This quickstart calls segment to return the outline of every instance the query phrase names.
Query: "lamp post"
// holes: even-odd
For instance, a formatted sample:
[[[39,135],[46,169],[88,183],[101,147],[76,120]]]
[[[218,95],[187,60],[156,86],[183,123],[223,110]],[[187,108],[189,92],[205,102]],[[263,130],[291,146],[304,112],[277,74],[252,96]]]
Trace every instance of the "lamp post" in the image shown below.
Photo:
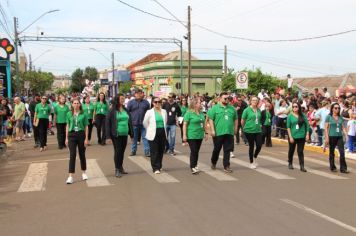
[[[29,70],[32,71],[33,63],[41,57],[47,53],[53,50],[49,49],[43,52],[37,57],[33,60],[32,61],[31,54],[29,56],[30,61],[29,64]]]
[[[20,45],[19,36],[26,30],[30,27],[36,22],[44,16],[48,14],[53,13],[59,11],[59,9],[54,9],[56,10],[51,10],[44,13],[37,18],[30,24],[22,30],[20,32],[18,29],[18,18],[14,17],[14,41],[16,60],[16,89],[19,96],[20,90],[20,88],[19,83],[20,85],[19,76],[19,63],[18,46]]]

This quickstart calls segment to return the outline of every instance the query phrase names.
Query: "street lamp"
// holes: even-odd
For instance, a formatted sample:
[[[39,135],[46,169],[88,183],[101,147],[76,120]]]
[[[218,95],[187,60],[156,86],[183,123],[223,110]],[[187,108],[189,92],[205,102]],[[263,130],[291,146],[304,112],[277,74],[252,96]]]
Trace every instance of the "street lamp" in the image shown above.
[[[29,56],[30,59],[29,66],[30,71],[32,71],[33,63],[41,57],[47,53],[53,50],[51,49],[47,49],[47,50],[43,52],[37,57],[33,60],[32,61],[31,54]]]
[[[30,27],[36,22],[43,17],[48,14],[60,11],[59,9],[54,9],[56,10],[50,10],[46,12],[45,12],[37,18],[30,24],[21,31],[18,31],[18,20],[15,16],[14,19],[14,41],[16,57],[16,82],[17,92],[19,95],[20,89],[19,82],[19,58],[18,51],[19,39],[19,35],[21,34]]]

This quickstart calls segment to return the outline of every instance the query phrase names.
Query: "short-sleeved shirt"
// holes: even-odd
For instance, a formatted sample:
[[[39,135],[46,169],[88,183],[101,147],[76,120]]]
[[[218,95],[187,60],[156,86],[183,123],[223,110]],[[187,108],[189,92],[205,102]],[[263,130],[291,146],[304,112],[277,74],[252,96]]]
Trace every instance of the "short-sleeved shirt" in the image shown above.
[[[325,129],[325,124],[328,114],[329,116],[330,110],[325,107],[324,107],[320,109],[315,113],[315,117],[319,119],[320,119],[320,121],[319,125],[320,129]]]
[[[96,115],[100,115],[99,114],[103,115],[107,115],[109,106],[108,107],[108,103],[97,102],[95,105],[95,109]]]
[[[309,123],[305,115],[303,114],[302,114],[304,122],[301,124],[299,124],[299,120],[298,119],[295,115],[291,114],[289,114],[287,118],[287,129],[288,127],[291,131],[291,134],[294,139],[305,138],[306,136],[306,134],[309,130]]]
[[[82,112],[76,115],[73,115],[72,112],[68,112],[67,115],[67,123],[69,126],[68,132],[79,131],[85,131],[86,126],[88,126],[88,121],[87,117],[84,112]]]
[[[23,112],[25,111],[25,107],[24,103],[20,102],[19,104],[16,104],[14,110],[15,108],[15,113],[14,113],[16,121],[17,120],[24,120],[25,118],[25,114]],[[23,114],[20,118],[20,114],[23,113]]]
[[[82,106],[84,112],[87,116],[89,120],[93,119],[93,115],[94,109],[95,106],[90,102],[89,104],[83,103]]]
[[[188,107],[186,106],[180,106],[182,115],[183,118],[188,110]]]
[[[337,121],[330,115],[329,114],[326,118],[326,119],[325,123],[329,123],[329,136],[334,137],[341,137],[342,135],[342,127],[344,120],[340,115]]]
[[[245,122],[243,129],[245,133],[258,133],[262,132],[261,125],[261,116],[262,118],[261,112],[258,108],[255,113],[251,107],[249,107],[245,109],[242,115],[242,118]]]
[[[48,104],[42,105],[44,104],[40,103],[36,105],[35,111],[37,114],[37,118],[40,119],[49,119],[49,115],[51,111],[51,109],[49,105]]]
[[[164,121],[161,113],[156,111],[155,112],[156,128],[164,128]]]
[[[266,113],[266,116],[265,121],[263,125],[267,126],[271,126],[272,123],[271,120],[272,115],[271,114],[269,111],[266,111],[265,115]]]
[[[234,135],[234,123],[237,118],[237,113],[235,109],[232,105],[223,106],[220,104],[216,104],[208,111],[208,115],[209,119],[213,120],[215,129],[216,136],[226,135],[224,134]]]
[[[187,139],[203,139],[204,137],[205,132],[204,125],[205,118],[203,113],[201,111],[199,115],[196,112],[192,111],[187,111],[184,117],[184,122],[188,123],[187,124]]]
[[[116,113],[117,127],[117,135],[120,136],[127,136],[129,132],[129,125],[128,127],[129,116],[125,110],[120,111],[122,112],[117,111]]]
[[[65,124],[66,122],[66,118],[67,114],[69,111],[69,107],[66,105],[62,105],[64,106],[57,104],[54,108],[54,112],[56,115],[56,123],[61,124]]]

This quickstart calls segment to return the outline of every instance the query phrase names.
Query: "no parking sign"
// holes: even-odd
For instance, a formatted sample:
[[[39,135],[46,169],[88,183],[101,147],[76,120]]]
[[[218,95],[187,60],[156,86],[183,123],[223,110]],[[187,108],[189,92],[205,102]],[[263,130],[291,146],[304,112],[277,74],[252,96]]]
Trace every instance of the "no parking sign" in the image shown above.
[[[237,74],[236,79],[236,89],[247,89],[248,87],[248,73],[246,72],[241,72]]]

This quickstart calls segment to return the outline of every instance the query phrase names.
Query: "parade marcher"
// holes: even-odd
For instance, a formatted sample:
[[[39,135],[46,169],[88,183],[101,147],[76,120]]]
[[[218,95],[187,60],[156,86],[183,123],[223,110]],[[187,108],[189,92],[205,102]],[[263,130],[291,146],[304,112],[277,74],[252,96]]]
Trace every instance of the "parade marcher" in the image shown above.
[[[183,129],[184,117],[186,113],[188,110],[188,106],[187,99],[184,97],[182,97],[180,108],[181,110],[181,117],[178,118],[181,134],[182,144],[184,146],[186,144],[183,139]]]
[[[258,165],[257,160],[258,155],[261,150],[262,144],[262,132],[261,125],[262,127],[261,119],[262,117],[261,112],[258,108],[258,99],[257,97],[253,97],[251,98],[250,107],[246,108],[242,115],[242,121],[241,121],[245,135],[248,141],[249,147],[249,152],[250,168],[252,169],[256,169]],[[256,144],[256,148],[255,150],[255,146]]]
[[[206,140],[208,136],[205,132],[205,117],[202,111],[201,106],[201,102],[199,98],[195,98],[190,101],[189,110],[185,113],[184,117],[183,132],[183,141],[188,142],[190,149],[190,167],[193,175],[199,173],[198,164],[199,151],[204,137],[205,136]]]
[[[34,121],[35,109],[37,104],[41,103],[41,96],[39,94],[35,94],[33,101],[30,102],[29,107],[30,112],[31,116],[31,120],[32,122]],[[35,143],[34,148],[36,148],[40,146],[39,135],[39,130],[37,125],[37,127],[33,125],[32,124],[33,128],[33,134]]]
[[[42,95],[41,99],[41,103],[37,104],[35,108],[34,122],[33,125],[37,127],[39,132],[40,150],[41,152],[47,149],[47,131],[49,123],[49,115],[51,111],[50,107],[47,103],[47,97]]]
[[[15,105],[14,112],[12,118],[15,121],[16,125],[15,124],[16,130],[16,141],[24,141],[24,137],[23,126],[25,119],[25,113],[26,111],[24,103],[22,102],[21,101],[19,97],[15,97],[14,100]]]
[[[340,173],[349,173],[346,162],[345,157],[344,143],[343,138],[343,134],[347,135],[346,134],[346,129],[343,123],[343,119],[340,114],[340,105],[336,103],[332,104],[330,109],[330,113],[327,117],[325,123],[325,145],[329,145],[329,155],[330,169],[333,173],[337,171],[335,164],[335,149],[337,145],[339,151],[340,157],[339,156],[340,162]]]
[[[92,136],[93,122],[94,104],[90,101],[90,97],[91,96],[87,95],[84,97],[84,101],[82,105],[83,110],[86,115],[87,115],[89,124],[88,125],[88,145],[90,145],[91,137]]]
[[[73,176],[75,172],[75,168],[77,149],[78,148],[79,155],[82,173],[82,180],[87,180],[88,178],[86,171],[87,168],[86,163],[86,157],[85,155],[86,147],[85,147],[88,143],[88,119],[86,115],[82,109],[79,98],[72,99],[72,104],[71,111],[67,113],[66,139],[65,143],[68,145],[70,154],[69,167],[69,176],[66,182],[68,184],[72,184],[74,181]]]
[[[59,95],[58,100],[58,102],[56,106],[54,106],[54,117],[53,122],[56,126],[57,130],[57,134],[58,148],[62,149],[66,147],[65,140],[66,136],[66,127],[67,113],[69,112],[69,108],[66,104],[66,99],[64,95]]]
[[[306,117],[301,110],[301,106],[298,102],[294,102],[292,105],[293,112],[288,115],[287,122],[287,128],[289,140],[288,163],[288,168],[293,170],[293,156],[297,145],[297,151],[299,160],[300,168],[301,172],[307,172],[304,166],[304,150],[305,142],[309,140],[309,123]]]
[[[243,140],[246,146],[247,144],[247,140],[244,134],[241,123],[241,119],[243,111],[248,107],[247,103],[240,97],[242,96],[238,96],[238,97],[235,104],[234,104],[236,108],[237,112],[238,120],[238,128],[236,136],[236,144],[239,144],[240,142],[240,136]],[[240,135],[240,130],[241,130],[241,134]]]
[[[142,90],[138,89],[135,93],[135,98],[130,100],[127,105],[127,109],[130,114],[132,118],[132,120],[134,136],[131,146],[131,156],[135,156],[137,151],[137,145],[139,134],[142,138],[142,140],[144,148],[144,155],[148,157],[150,156],[150,146],[146,138],[146,130],[143,125],[143,120],[145,116],[145,113],[150,109],[150,105],[148,101],[144,99],[143,98],[144,95]]]
[[[162,105],[162,108],[166,110],[167,114],[167,122],[166,126],[167,140],[166,151],[171,155],[175,155],[174,149],[175,149],[176,128],[178,119],[181,115],[181,110],[179,106],[175,101],[176,96],[172,93],[171,92],[168,96],[168,102]]]
[[[272,147],[271,133],[272,131],[272,123],[273,111],[271,103],[266,103],[265,106],[265,111],[264,109],[261,113],[262,133],[263,131],[262,143],[265,144],[266,147]]]
[[[237,117],[237,113],[235,109],[232,105],[229,105],[229,95],[225,92],[220,93],[220,102],[212,107],[208,112],[209,122],[211,135],[213,138],[214,147],[211,159],[212,169],[215,170],[221,149],[223,146],[223,153],[224,151],[223,159],[223,163],[224,171],[228,173],[232,173],[232,169],[230,167],[230,153],[233,149],[234,141],[234,135],[236,135],[238,123]]]
[[[113,101],[113,105],[108,114],[106,121],[106,138],[112,140],[114,151],[115,177],[121,178],[123,174],[127,174],[123,167],[124,154],[126,149],[128,136],[129,134],[132,139],[133,137],[133,130],[131,118],[129,113],[126,109],[124,104],[125,102],[125,96],[121,94],[115,97]]]
[[[147,131],[145,137],[149,142],[151,154],[151,164],[154,174],[160,174],[162,170],[162,160],[163,158],[166,140],[166,132],[167,114],[166,110],[161,108],[161,102],[160,98],[156,97],[153,100],[153,108],[147,111],[144,117],[143,125]]]
[[[105,121],[109,108],[109,106],[106,100],[105,94],[102,92],[98,94],[97,100],[94,109],[93,115],[93,119],[92,123],[96,123],[95,124],[97,131],[98,144],[103,145],[105,145],[106,139],[105,134],[106,136],[105,127]]]

